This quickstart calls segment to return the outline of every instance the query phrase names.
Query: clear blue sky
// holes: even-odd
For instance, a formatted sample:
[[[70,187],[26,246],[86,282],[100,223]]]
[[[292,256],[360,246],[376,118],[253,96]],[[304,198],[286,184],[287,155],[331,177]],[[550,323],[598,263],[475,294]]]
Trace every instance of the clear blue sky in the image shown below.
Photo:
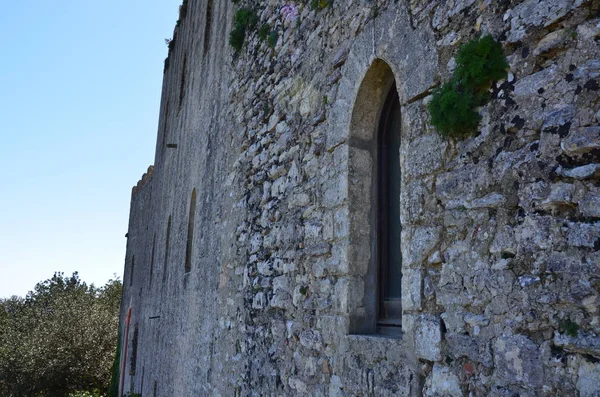
[[[171,38],[181,0],[21,0],[3,2],[0,22],[0,297],[26,294],[37,282],[50,278],[55,271],[78,272],[84,281],[102,286],[114,273],[122,277],[131,189],[153,160],[162,81],[163,61],[168,51],[163,39]]]

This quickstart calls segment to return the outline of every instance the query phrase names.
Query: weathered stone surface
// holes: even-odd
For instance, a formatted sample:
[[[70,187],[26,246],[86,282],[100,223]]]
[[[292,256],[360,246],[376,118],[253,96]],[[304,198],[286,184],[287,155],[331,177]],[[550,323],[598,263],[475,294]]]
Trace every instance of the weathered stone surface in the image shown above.
[[[577,132],[573,132],[561,142],[561,147],[565,153],[571,156],[592,151],[593,150],[600,150],[600,126],[596,126],[594,127],[590,127],[584,128]]]
[[[431,316],[422,316],[417,322],[415,328],[415,333],[416,353],[419,358],[430,361],[437,361],[441,359],[441,332],[439,319]]]
[[[579,209],[582,215],[588,217],[600,217],[600,192],[594,188],[589,191],[579,202]]]
[[[573,223],[569,224],[568,234],[567,237],[569,244],[578,247],[586,247],[593,248],[600,244],[600,222],[592,224],[584,223]]]
[[[424,395],[428,397],[446,396],[455,397],[463,397],[464,395],[460,387],[460,382],[458,377],[452,372],[450,368],[443,366],[439,364],[435,364],[433,368],[431,376],[427,380],[424,390]]]
[[[571,0],[334,1],[324,9],[313,9],[308,2],[214,2],[208,26],[205,1],[188,0],[188,15],[180,20],[165,73],[154,167],[133,191],[128,235],[121,325],[131,307],[131,323],[140,327],[135,373],[124,367],[125,390],[154,396],[451,396],[596,396],[598,371],[600,227],[599,150],[600,22],[595,1]],[[475,135],[462,138],[442,138],[431,124],[429,108],[435,88],[450,80],[461,44],[486,33],[500,41],[510,66],[506,79],[491,84],[488,103],[475,110],[482,116]],[[382,109],[393,81],[399,97],[401,121],[399,129],[401,174],[398,181],[402,237],[386,242],[402,251],[401,263],[386,264],[381,248],[384,223],[382,169],[378,140]],[[244,47],[235,56],[227,42],[232,17],[241,6],[251,6],[258,13],[258,26],[267,24],[280,35],[273,49],[249,29]],[[385,319],[398,327],[383,326],[378,310],[385,280],[401,284],[401,318]],[[191,240],[188,231],[191,189],[198,195]],[[402,267],[401,281],[381,278],[387,265]],[[185,271],[187,247],[191,247],[191,270]],[[128,358],[134,353],[129,335]]]
[[[549,26],[568,13],[574,7],[574,0],[547,0],[540,4],[537,0],[527,0],[510,11],[511,19],[511,28],[508,39],[511,42],[515,42],[524,38],[527,32],[528,26]]]
[[[578,375],[577,386],[579,390],[581,397],[595,397],[600,395],[600,382],[597,380],[600,379],[600,364],[596,363],[591,363],[586,361],[581,364],[579,368]]]
[[[567,351],[572,352],[590,355],[600,359],[600,337],[593,334],[578,333],[576,337],[561,334],[555,331],[554,338],[554,344],[563,348]]]
[[[554,64],[549,67],[532,75],[529,75],[516,82],[514,92],[515,97],[529,97],[539,95],[539,90],[548,88],[551,82],[557,78],[558,69]]]
[[[558,167],[556,173],[561,176],[581,180],[591,179],[600,177],[600,164],[594,164],[596,163],[568,169],[562,167]]]
[[[494,378],[498,385],[506,386],[516,384],[520,384],[532,388],[537,388],[543,386],[543,370],[541,357],[539,356],[538,347],[529,339],[522,335],[514,335],[516,336],[501,337],[496,340],[494,344]]]

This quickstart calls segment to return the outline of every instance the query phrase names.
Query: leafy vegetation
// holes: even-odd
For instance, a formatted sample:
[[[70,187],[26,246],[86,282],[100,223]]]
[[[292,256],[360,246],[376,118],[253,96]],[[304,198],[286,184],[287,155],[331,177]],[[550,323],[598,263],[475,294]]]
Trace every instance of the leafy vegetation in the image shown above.
[[[82,282],[76,273],[69,277],[57,272],[51,279],[41,282],[24,298],[14,296],[8,299],[0,299],[0,395],[8,397],[26,396],[47,397],[62,397],[72,395],[78,397],[95,397],[104,394],[108,388],[115,351],[122,286],[120,280],[110,280],[106,285],[99,288]]]
[[[237,51],[241,50],[244,44],[246,35],[247,32],[255,28],[258,21],[258,16],[255,11],[245,7],[239,9],[234,16],[234,25],[233,29],[230,33],[229,40],[230,45]]]
[[[269,47],[273,48],[276,46],[279,36],[280,35],[276,32],[278,31],[271,31],[268,38],[268,43]]]
[[[559,327],[560,331],[571,337],[577,337],[579,329],[579,325],[569,319],[566,319],[559,324]]]
[[[452,78],[434,92],[433,98],[429,105],[429,109],[432,123],[441,135],[461,138],[475,133],[481,116],[475,111],[476,107],[485,105],[489,98],[488,91],[492,83],[507,76],[508,63],[503,53],[501,44],[494,40],[492,36],[488,35],[471,41],[465,44],[459,49],[456,59],[456,67]]]
[[[266,40],[269,35],[271,31],[270,26],[267,24],[263,24],[259,29],[258,34],[261,41],[262,41]]]
[[[332,5],[333,1],[334,0],[311,0],[310,5],[311,9],[319,11],[322,10],[327,7]]]

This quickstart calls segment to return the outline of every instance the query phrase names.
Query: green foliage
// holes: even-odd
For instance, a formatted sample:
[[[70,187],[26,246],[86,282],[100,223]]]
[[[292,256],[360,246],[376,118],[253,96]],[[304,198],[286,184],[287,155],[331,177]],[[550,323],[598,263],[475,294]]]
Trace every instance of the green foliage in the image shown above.
[[[279,36],[280,35],[276,32],[278,31],[271,31],[268,38],[268,43],[269,47],[273,48],[276,46]]]
[[[432,123],[442,136],[464,137],[475,131],[480,120],[479,114],[474,110],[475,106],[475,99],[473,95],[470,91],[460,87],[456,80],[452,80],[434,92],[433,99],[429,105],[429,109]]]
[[[110,383],[108,391],[108,397],[119,397],[120,370],[121,354],[121,339],[120,326],[119,331],[117,335],[116,344],[116,351],[111,371],[111,376]]]
[[[99,288],[82,282],[76,273],[69,277],[57,272],[52,278],[38,284],[25,298],[15,297],[0,300],[0,396],[10,396],[63,397],[81,390],[97,391],[99,395],[106,392],[110,377],[110,371],[114,355],[122,286],[120,280],[111,280],[104,286]]]
[[[245,41],[246,33],[250,30],[254,29],[258,21],[258,17],[256,13],[252,10],[248,8],[240,8],[234,16],[234,25],[233,29],[230,33],[229,42],[232,47],[237,51],[241,50]]]
[[[322,10],[327,7],[332,5],[333,1],[334,0],[311,0],[310,5],[311,9],[319,11]]]
[[[501,44],[493,39],[492,35],[488,35],[481,38],[472,40],[461,47],[458,52],[456,59],[456,68],[454,74],[458,81],[469,90],[479,92],[487,90],[492,82],[506,78],[509,65],[503,53]]]
[[[580,326],[569,319],[566,320],[562,321],[559,325],[560,331],[571,337],[577,337]]]
[[[241,27],[245,29],[253,29],[258,21],[258,17],[255,11],[248,8],[240,8],[236,13],[234,17],[234,25],[237,27]]]
[[[104,397],[100,390],[96,389],[95,389],[91,391],[79,391],[73,392],[68,395],[68,397]]]
[[[268,24],[263,24],[259,29],[258,34],[261,41],[262,41],[266,40],[270,33],[271,32],[270,27]]]
[[[509,66],[503,53],[501,44],[495,41],[491,35],[469,41],[459,49],[456,59],[457,64],[453,78],[435,91],[429,107],[432,123],[442,136],[449,136],[461,138],[475,133],[480,119],[479,114],[475,111],[476,107],[485,105],[489,97],[487,91],[492,83],[507,76],[507,70]]]

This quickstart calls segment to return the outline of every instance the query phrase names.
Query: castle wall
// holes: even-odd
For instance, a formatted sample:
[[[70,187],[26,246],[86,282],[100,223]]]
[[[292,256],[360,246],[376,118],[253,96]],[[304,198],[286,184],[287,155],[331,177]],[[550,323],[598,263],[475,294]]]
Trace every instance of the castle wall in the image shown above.
[[[227,41],[236,4],[191,0],[177,27],[165,74],[154,171],[133,191],[125,266],[121,329],[128,309],[132,308],[124,388],[148,396],[287,396],[291,395],[338,396],[594,396],[600,393],[600,327],[598,313],[600,286],[600,102],[598,92],[600,73],[600,5],[597,0],[501,1],[338,1],[320,11],[298,3],[298,20],[286,19],[278,2],[254,4],[262,22],[277,28],[279,39],[273,48],[251,33],[243,50],[235,57]],[[373,141],[385,86],[394,77],[402,110],[401,160],[402,338],[364,332],[375,293],[371,281],[374,230],[370,225],[375,205],[369,195],[375,183]],[[480,135],[462,140],[444,139],[432,128],[427,107],[433,89],[450,77],[458,45],[488,32],[502,43],[510,65],[510,76],[493,87],[489,104],[481,108]],[[189,215],[193,188],[197,190],[197,205],[190,239]],[[186,254],[191,254],[191,271],[185,272]]]

